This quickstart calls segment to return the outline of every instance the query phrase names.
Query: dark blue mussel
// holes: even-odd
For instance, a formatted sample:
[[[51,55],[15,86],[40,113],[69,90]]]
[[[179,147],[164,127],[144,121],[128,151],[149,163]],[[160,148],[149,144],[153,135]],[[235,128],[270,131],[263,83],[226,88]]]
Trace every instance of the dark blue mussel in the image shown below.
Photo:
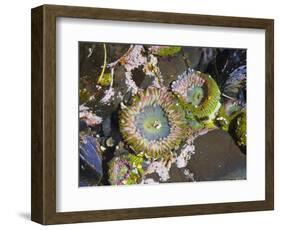
[[[80,179],[79,186],[86,186],[97,185],[100,181],[102,178],[103,174],[102,165],[102,161],[100,148],[96,138],[95,138],[91,136],[85,136],[81,138],[81,142],[79,148],[80,171],[79,175]]]

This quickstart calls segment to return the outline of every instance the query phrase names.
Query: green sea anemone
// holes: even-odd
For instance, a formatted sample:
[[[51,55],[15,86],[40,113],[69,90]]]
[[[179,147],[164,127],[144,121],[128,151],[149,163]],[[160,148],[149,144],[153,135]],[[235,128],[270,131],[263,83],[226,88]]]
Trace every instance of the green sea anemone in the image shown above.
[[[247,125],[246,118],[246,113],[244,112],[237,117],[236,124],[235,134],[237,142],[238,145],[242,147],[246,146],[246,141],[247,137],[246,130],[246,123]]]
[[[161,57],[173,56],[177,53],[182,49],[182,47],[176,46],[151,46],[151,48],[152,54],[157,55]]]
[[[97,83],[102,86],[109,86],[111,83],[113,79],[112,75],[110,74],[112,73],[104,73],[102,77],[99,79]]]
[[[231,124],[238,115],[242,113],[243,107],[240,105],[239,105],[238,101],[232,100],[228,100],[221,106],[219,110],[216,119],[215,117],[215,122],[217,126],[225,131],[229,131],[230,124]]]
[[[112,159],[109,163],[109,183],[112,185],[125,185],[136,184],[140,182],[142,178],[144,171],[142,167],[142,164],[144,160],[142,157],[131,154],[124,154],[126,155],[117,156]]]
[[[189,135],[189,130],[186,123],[184,112],[179,105],[175,96],[165,88],[160,89],[153,87],[148,87],[145,91],[140,91],[133,97],[132,104],[122,109],[119,118],[120,130],[124,140],[134,151],[138,153],[143,152],[147,157],[154,158],[169,156],[172,150],[179,147],[183,139]]]
[[[174,81],[172,84],[172,90],[178,97],[180,102],[183,107],[197,118],[201,120],[206,120],[213,119],[218,110],[220,106],[220,91],[215,80],[209,75],[196,71],[190,69],[179,76],[178,80]]]
[[[80,88],[79,93],[79,103],[82,104],[88,101],[91,95],[90,95],[89,91],[85,88],[81,90]]]

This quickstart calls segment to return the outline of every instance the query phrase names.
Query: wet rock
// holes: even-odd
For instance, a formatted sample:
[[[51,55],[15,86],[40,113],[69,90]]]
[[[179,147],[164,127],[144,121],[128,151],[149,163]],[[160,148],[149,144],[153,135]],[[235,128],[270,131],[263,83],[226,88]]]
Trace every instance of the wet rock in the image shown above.
[[[144,179],[147,180],[148,179],[152,179],[154,181],[159,183],[160,181],[160,176],[155,172],[147,175],[146,175]]]
[[[109,116],[107,117],[106,117],[102,123],[102,127],[103,135],[107,137],[111,135],[111,117]]]
[[[163,78],[163,82],[165,86],[169,87],[172,81],[176,80],[178,75],[182,74],[186,69],[187,67],[184,59],[181,53],[180,53],[173,57],[160,57],[158,60],[158,66],[161,71]]]
[[[94,76],[97,81],[97,77],[100,75],[101,69],[102,64],[103,66],[104,58],[104,45],[103,43],[81,42],[79,44],[80,67],[79,69],[80,73],[80,77],[87,75]],[[110,63],[117,60],[125,54],[128,49],[129,49],[130,45],[110,44],[106,44],[107,59],[106,62]]]
[[[114,111],[116,111],[119,106],[122,96],[127,90],[125,82],[125,72],[123,67],[118,65],[115,69],[113,80],[113,89],[110,97],[108,101],[104,102],[103,100],[108,94],[110,87],[108,86],[101,86],[97,84],[98,78],[101,73],[104,60],[104,50],[103,43],[92,43],[82,42],[80,45],[80,60],[79,69],[80,73],[79,88],[87,92],[90,96],[90,100],[86,101],[86,105],[94,111],[97,115],[104,116],[110,115]],[[107,63],[118,60],[129,49],[129,45],[110,44],[106,44],[107,56]],[[107,68],[105,70],[105,74],[109,74],[111,69]]]
[[[246,49],[238,49],[240,50],[232,49],[222,49],[224,50],[219,50],[219,51],[216,57],[217,68],[219,73],[223,73],[223,72],[228,75],[229,74],[234,71],[234,70],[240,66],[246,65]]]
[[[222,130],[214,130],[202,136],[197,137],[194,142],[195,146],[195,154],[191,158],[188,164],[188,168],[194,173],[194,179],[197,181],[208,181],[242,179],[246,179],[246,156],[241,152],[239,148],[231,137],[228,133]]]
[[[121,92],[122,92],[123,95],[127,90],[126,80],[125,75],[125,68],[123,66],[119,65],[115,67],[113,82],[113,87],[117,90]]]
[[[110,63],[115,61],[122,57],[127,51],[129,49],[130,45],[122,44],[123,45],[117,44],[108,43],[106,44],[107,54],[107,63]]]
[[[146,76],[145,75],[145,74],[142,69],[143,69],[143,66],[142,65],[140,66],[139,67],[134,69],[133,71],[132,69],[132,78],[135,83],[136,83],[137,87],[140,87]]]
[[[145,89],[150,86],[154,84],[153,83],[155,79],[155,78],[154,76],[146,75],[140,86],[140,88]]]
[[[185,168],[179,168],[175,165],[177,164],[172,164],[169,174],[170,174],[170,178],[167,182],[173,183],[176,182],[192,182],[192,174],[191,176],[189,171],[187,176],[187,169]]]
[[[116,66],[114,73],[113,80],[112,95],[109,99],[109,100],[105,102],[104,99],[108,93],[109,87],[105,88],[98,89],[98,94],[93,101],[89,102],[92,104],[89,107],[93,108],[93,111],[98,115],[105,117],[105,116],[109,116],[114,112],[115,112],[119,109],[120,103],[123,99],[124,95],[128,92],[128,88],[126,84],[125,71],[124,67],[122,66]]]
[[[110,96],[108,101],[105,102],[103,101],[107,94],[107,90],[109,90],[109,87],[105,89],[100,89],[96,90],[96,93],[95,98],[85,104],[89,107],[94,111],[97,116],[105,117],[110,116],[113,112],[117,111],[120,105],[120,103],[122,100],[123,95],[121,91],[114,87],[110,90],[112,90],[112,96]]]
[[[132,96],[132,93],[133,92],[130,91],[126,92],[123,96],[123,101],[124,105],[128,106],[132,105],[133,101],[132,98],[133,100]]]
[[[83,131],[87,129],[88,127],[87,123],[85,123],[87,122],[83,120],[79,120],[79,131]]]
[[[201,48],[193,47],[184,47],[183,49],[184,57],[186,60],[189,67],[193,69],[196,69],[200,61],[201,54],[202,52]]]
[[[79,67],[79,71],[80,79],[84,77],[85,76],[91,76],[91,80],[93,80],[93,78],[97,80],[97,78],[99,75],[101,70],[101,66],[103,65],[104,56],[103,45],[102,43],[82,42],[80,43],[79,44],[79,57],[80,55],[79,61],[80,59]],[[87,83],[83,81],[82,81],[83,85]]]
[[[238,100],[240,104],[245,104],[246,102],[246,82],[247,66],[245,65],[239,67],[229,74],[229,75],[226,81],[225,82],[223,89],[223,92],[227,95]]]
[[[102,160],[99,145],[97,141],[94,137],[90,136],[85,136],[84,138],[83,136],[79,147],[79,151],[80,169],[79,174],[80,180],[79,186],[88,186],[100,184],[99,183],[103,175],[102,164]]]
[[[212,76],[214,77],[218,84],[221,88],[221,91],[224,91],[224,85],[230,75],[230,73],[240,66],[242,66],[246,65],[246,50],[242,49],[241,50],[231,49],[218,49],[220,48],[216,49],[217,54],[215,59],[213,60],[215,61],[210,62],[206,71]]]

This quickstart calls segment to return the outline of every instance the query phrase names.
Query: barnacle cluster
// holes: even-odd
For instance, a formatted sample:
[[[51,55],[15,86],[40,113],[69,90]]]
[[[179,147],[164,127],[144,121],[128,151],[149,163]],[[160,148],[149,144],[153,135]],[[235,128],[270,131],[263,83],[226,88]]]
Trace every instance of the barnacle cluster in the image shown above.
[[[177,80],[172,83],[172,91],[177,95],[182,106],[193,115],[197,118],[201,120],[207,120],[214,117],[220,106],[220,91],[214,79],[210,75],[204,74],[198,71],[195,71],[189,68],[188,71],[183,73]]]
[[[142,152],[147,156],[151,158],[165,157],[165,156],[170,155],[172,150],[178,148],[182,141],[188,135],[189,131],[185,121],[185,116],[174,95],[165,88],[160,89],[153,87],[148,87],[146,90],[138,92],[133,98],[132,104],[122,109],[120,113],[120,130],[124,140],[136,152]]]

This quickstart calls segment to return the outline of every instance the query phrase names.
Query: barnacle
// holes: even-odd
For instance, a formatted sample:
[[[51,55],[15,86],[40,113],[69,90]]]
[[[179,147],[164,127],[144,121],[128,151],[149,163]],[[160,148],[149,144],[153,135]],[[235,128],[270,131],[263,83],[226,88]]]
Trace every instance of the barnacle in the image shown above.
[[[201,72],[188,69],[188,71],[179,76],[177,80],[172,83],[172,90],[178,97],[180,102],[183,107],[197,118],[203,120],[208,120],[214,118],[214,117],[220,106],[220,91],[214,79],[209,75],[201,73]]]
[[[148,87],[145,91],[140,91],[133,97],[133,101],[131,105],[126,107],[121,110],[119,118],[120,130],[124,140],[134,151],[138,153],[143,152],[147,157],[154,158],[169,156],[172,150],[179,147],[183,139],[189,134],[189,130],[185,121],[185,117],[184,112],[179,105],[174,95],[165,88],[160,89],[153,87]]]

